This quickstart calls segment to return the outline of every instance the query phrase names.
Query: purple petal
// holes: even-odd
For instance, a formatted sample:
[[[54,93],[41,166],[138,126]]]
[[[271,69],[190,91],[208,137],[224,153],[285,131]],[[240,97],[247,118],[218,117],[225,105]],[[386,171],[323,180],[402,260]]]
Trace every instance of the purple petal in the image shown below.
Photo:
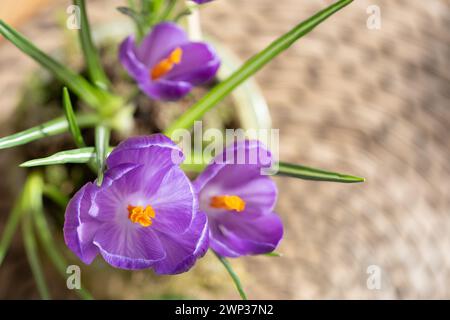
[[[156,100],[175,101],[180,99],[187,95],[191,91],[193,87],[189,82],[181,81],[173,81],[162,79],[155,81],[143,81],[139,82],[139,86],[142,91],[148,96]]]
[[[139,48],[137,48],[137,55],[140,61],[149,69],[155,66],[160,61],[168,56],[172,50],[188,42],[188,38],[184,30],[174,23],[168,22],[157,24],[143,40]]]
[[[148,69],[139,59],[136,55],[135,41],[133,37],[129,36],[121,43],[119,51],[119,58],[122,64],[131,76],[138,81],[145,81],[146,78],[149,78],[149,73]]]
[[[258,215],[272,212],[276,203],[277,197],[277,188],[275,183],[267,176],[259,176],[259,169],[253,170],[254,168],[243,165],[226,165],[218,173],[199,194],[200,208],[213,214],[217,214],[224,211],[223,209],[210,208],[210,204],[212,197],[220,195],[235,195],[240,197],[245,203],[245,209],[239,214],[244,215]]]
[[[103,224],[97,232],[94,239],[94,243],[99,249],[105,261],[115,267],[125,269],[133,270],[149,268],[156,262],[165,258],[166,254],[158,237],[152,228],[143,228],[136,224],[120,224],[112,222]]]
[[[258,215],[272,212],[276,203],[277,197],[277,188],[275,183],[267,176],[261,175],[261,168],[268,166],[266,164],[271,162],[270,154],[260,142],[254,141],[246,141],[244,142],[236,143],[225,149],[223,153],[217,156],[212,162],[199,176],[194,183],[194,187],[199,195],[200,209],[209,213],[219,213],[224,210],[211,208],[209,204],[212,197],[220,195],[236,195],[243,199],[246,203],[245,210],[239,214],[244,215]],[[266,155],[267,159],[257,156],[260,152]],[[245,160],[243,164],[237,163],[237,160]]]
[[[164,79],[174,81],[184,81],[194,85],[200,85],[212,79],[215,75],[220,65],[220,60],[212,47],[204,43],[189,43],[181,46],[183,53],[181,63],[175,66],[168,74],[164,76]]]
[[[213,1],[214,0],[191,0],[198,4],[202,4]]]
[[[183,234],[179,234],[159,233],[159,237],[163,245],[166,252],[166,258],[154,264],[154,271],[159,274],[176,274],[188,271],[193,266],[197,259],[203,256],[207,251],[209,243],[207,218],[205,214],[198,212],[190,228]]]
[[[113,221],[124,224],[129,224],[127,205],[139,206],[137,205],[145,206],[149,205],[154,209],[156,216],[153,220],[152,228],[160,231],[180,234],[186,231],[190,226],[198,206],[193,187],[191,183],[183,171],[178,167],[172,167],[167,170],[155,170],[155,167],[144,165],[135,165],[134,169],[128,171],[124,174],[120,176],[109,185],[105,184],[93,197],[93,203],[89,214],[99,220],[104,222]],[[111,181],[109,170],[104,175]]]
[[[236,257],[244,255],[251,255],[267,253],[275,250],[283,236],[283,226],[279,216],[273,213],[253,218],[242,217],[239,213],[229,213],[227,218],[221,216],[221,219],[210,219],[210,245],[213,250],[223,256],[232,257]]]
[[[172,140],[162,134],[152,134],[154,135],[146,136],[132,137],[119,144],[107,158],[107,166],[110,168],[126,163],[132,163],[143,164],[154,167],[159,170],[163,170],[167,167],[180,164],[185,159],[181,150]]]
[[[243,141],[238,141],[225,148],[222,153],[221,153],[215,157],[204,171],[198,177],[195,182],[195,186],[200,190],[211,180],[225,167],[228,165],[239,165],[244,166],[248,169],[252,168],[252,175],[255,169],[267,168],[271,166],[273,159],[270,152],[260,141],[254,140],[245,140]]]
[[[90,264],[94,259],[98,253],[98,249],[91,243],[99,223],[88,215],[90,204],[91,191],[93,187],[92,183],[88,183],[77,192],[68,204],[65,215],[64,232],[64,237],[66,245],[86,264]]]
[[[92,193],[91,200],[91,205],[89,211],[89,215],[100,221],[107,222],[116,219],[118,211],[122,208],[125,217],[127,213],[127,203],[125,202],[129,194],[138,192],[143,185],[142,165],[136,164],[122,164],[106,171],[102,186],[93,186],[95,192]]]
[[[149,201],[156,213],[153,226],[157,230],[169,233],[176,233],[178,234],[186,232],[192,223],[198,208],[198,204],[193,187],[185,173],[178,167],[173,167],[165,176],[159,187],[155,193],[149,195]]]

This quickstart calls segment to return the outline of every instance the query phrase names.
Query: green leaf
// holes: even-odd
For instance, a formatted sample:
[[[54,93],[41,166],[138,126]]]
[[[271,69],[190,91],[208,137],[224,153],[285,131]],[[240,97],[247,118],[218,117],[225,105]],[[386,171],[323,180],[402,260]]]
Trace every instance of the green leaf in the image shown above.
[[[2,236],[0,242],[0,267],[2,263],[9,247],[12,239],[17,229],[17,227],[25,211],[23,207],[28,206],[31,201],[35,205],[40,200],[38,199],[39,195],[33,190],[39,190],[40,185],[40,181],[36,175],[37,174],[31,174],[27,179],[21,193],[16,200],[11,213],[1,234]]]
[[[59,188],[53,185],[45,185],[43,189],[43,194],[57,204],[63,209],[65,209],[69,201],[69,199],[67,195],[62,192]]]
[[[136,11],[131,8],[127,7],[117,7],[116,9],[121,13],[125,15],[130,17],[137,22],[139,22],[139,15]]]
[[[96,155],[96,160],[98,172],[98,176],[97,183],[100,187],[103,181],[103,173],[104,171],[108,148],[109,148],[110,130],[107,126],[100,125],[96,127],[95,137]]]
[[[350,175],[327,171],[320,169],[313,168],[284,162],[278,162],[278,171],[275,175],[282,176],[286,176],[293,177],[305,180],[324,181],[332,182],[353,183],[360,183],[365,181],[365,178]],[[194,164],[185,162],[181,164],[181,168],[185,171],[198,173],[202,172],[205,168],[207,164]]]
[[[282,254],[274,251],[269,253],[264,254],[265,256],[272,257],[282,257]]]
[[[59,250],[56,245],[57,242],[53,239],[50,227],[47,222],[44,215],[42,197],[45,192],[45,188],[42,177],[39,173],[33,172],[30,176],[29,189],[26,186],[24,194],[32,210],[32,217],[37,231],[37,235],[46,253],[64,280],[67,276],[66,271],[68,264]],[[80,290],[76,290],[76,292],[82,299],[92,299],[92,295],[85,289],[81,288]]]
[[[171,14],[175,8],[175,7],[177,0],[167,0],[166,5],[166,6],[159,19],[161,21],[163,21],[168,20]]]
[[[283,162],[279,162],[279,169],[277,175],[282,176],[286,176],[298,178],[306,180],[323,181],[333,182],[352,183],[358,183],[363,182],[366,180],[360,177],[344,174],[326,171],[319,169],[312,168],[300,165],[292,164]]]
[[[98,89],[90,84],[87,80],[72,71],[43,52],[39,49],[21,34],[2,20],[0,20],[0,34],[1,34],[23,52],[32,58],[49,71],[56,77],[65,84],[83,100],[92,107],[97,108],[101,107],[111,99],[107,93]]]
[[[95,149],[91,147],[84,148],[69,150],[56,153],[48,157],[35,159],[27,161],[21,164],[20,163],[20,167],[34,167],[39,166],[52,165],[72,163],[87,163],[91,161],[96,159]]]
[[[45,278],[38,254],[37,245],[32,225],[32,218],[37,210],[42,207],[42,194],[43,182],[41,176],[36,173],[29,174],[29,176],[24,187],[23,195],[20,206],[24,213],[22,220],[22,232],[26,254],[33,275],[39,292],[42,299],[50,299],[50,297]]]
[[[69,127],[67,119],[63,118],[58,118],[48,122],[0,139],[0,149],[4,149],[13,147],[25,144],[45,137],[57,135],[63,133],[67,131]],[[92,126],[98,123],[98,117],[94,115],[88,114],[86,115],[81,115],[76,117],[79,127],[83,128]]]
[[[182,163],[180,166],[183,171],[190,172],[199,173],[203,171],[206,167],[206,164],[196,164],[186,163]]]
[[[21,208],[21,202],[22,194],[16,201],[12,211],[9,216],[4,228],[1,233],[0,246],[0,267],[4,259],[11,243],[12,238],[16,231],[19,223],[23,214],[23,210]]]
[[[90,28],[89,21],[86,11],[86,5],[84,0],[73,0],[74,4],[80,8],[80,17],[81,21],[80,25],[79,36],[83,53],[87,68],[91,81],[95,84],[100,88],[106,90],[110,86],[110,82],[103,69],[98,52],[92,41]]]
[[[221,256],[219,254],[212,250],[216,256],[225,268],[229,274],[233,281],[243,301],[244,300],[248,300],[247,296],[243,288],[240,280],[238,276],[233,269],[228,260]]]
[[[50,227],[47,222],[45,218],[43,210],[37,210],[34,219],[35,225],[38,232],[37,233],[40,241],[43,245],[44,250],[63,279],[67,279],[66,267],[67,269],[68,264],[64,257],[60,252],[56,245],[55,238],[54,240],[52,236]],[[82,288],[79,290],[74,290],[82,299],[91,300],[93,299],[92,295],[86,289]]]
[[[233,90],[281,53],[287,49],[300,38],[308,33],[330,16],[352,2],[354,0],[340,0],[327,8],[319,12],[310,18],[296,26],[290,31],[276,40],[265,49],[251,58],[228,78],[216,86],[211,90],[201,99],[170,125],[165,131],[166,136],[171,137],[175,130],[180,129],[189,129],[193,125],[195,121],[201,119],[205,113],[215,106]]]
[[[65,113],[66,118],[68,123],[69,130],[73,138],[75,143],[78,148],[82,148],[86,146],[86,145],[82,136],[81,131],[77,123],[77,120],[75,115],[73,109],[68,90],[65,86],[63,89],[63,105]]]
[[[22,229],[24,244],[27,257],[30,267],[36,283],[37,288],[42,299],[46,300],[50,299],[50,296],[44,275],[42,269],[39,257],[37,253],[37,246],[35,237],[32,226],[30,214],[32,214],[32,210],[23,217]]]

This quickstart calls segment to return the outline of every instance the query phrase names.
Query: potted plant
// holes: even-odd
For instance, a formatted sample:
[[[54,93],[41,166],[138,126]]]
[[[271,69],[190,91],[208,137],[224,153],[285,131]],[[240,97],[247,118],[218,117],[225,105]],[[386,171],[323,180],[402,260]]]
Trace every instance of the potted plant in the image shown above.
[[[64,277],[73,272],[72,285],[81,298],[94,298],[87,288],[102,285],[98,280],[118,276],[127,280],[139,273],[163,288],[151,297],[165,297],[171,280],[160,280],[159,275],[193,273],[192,279],[183,278],[189,284],[199,282],[206,270],[187,272],[209,250],[213,253],[208,259],[217,258],[229,273],[242,298],[247,298],[242,285],[227,258],[260,254],[278,256],[275,250],[283,235],[282,220],[272,211],[276,201],[276,187],[270,178],[271,174],[290,176],[303,179],[342,182],[363,182],[362,178],[281,162],[276,156],[275,145],[261,139],[258,131],[270,132],[270,118],[263,98],[254,84],[246,81],[267,63],[331,15],[349,4],[352,0],[341,0],[301,23],[241,65],[219,44],[212,45],[200,36],[196,11],[206,1],[142,0],[138,5],[133,2],[117,9],[131,18],[134,28],[124,24],[122,34],[100,37],[94,45],[84,0],[74,0],[74,12],[79,14],[79,39],[85,63],[83,70],[75,71],[41,51],[29,40],[1,20],[0,33],[51,73],[50,79],[35,74],[33,83],[24,87],[25,96],[17,111],[18,133],[0,139],[0,148],[5,149],[36,141],[33,148],[22,150],[20,156],[25,158],[21,166],[27,170],[25,182],[0,239],[0,267],[17,226],[21,226],[26,251],[41,297],[50,298],[36,247],[36,237],[58,272]],[[227,129],[245,129],[244,134],[227,145],[224,138]],[[42,119],[43,124],[28,128],[25,120],[31,111]],[[83,265],[83,286],[77,277],[78,265]],[[63,242],[73,254],[60,250]],[[205,138],[204,131],[210,129],[210,136]],[[196,131],[196,124],[201,124],[201,132]],[[240,151],[244,161],[238,164]],[[71,135],[58,136],[66,131]],[[45,112],[39,111],[45,104]]]

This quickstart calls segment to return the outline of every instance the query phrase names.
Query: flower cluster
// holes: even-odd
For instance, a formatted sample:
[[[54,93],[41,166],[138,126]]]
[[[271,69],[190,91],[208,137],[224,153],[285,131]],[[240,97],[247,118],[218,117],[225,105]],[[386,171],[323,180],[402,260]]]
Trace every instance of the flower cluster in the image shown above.
[[[260,161],[253,163],[235,163],[235,153],[243,153],[248,159],[250,151],[260,153],[270,158],[270,153],[257,141],[247,141],[233,144],[216,157],[192,184],[179,166],[183,158],[182,151],[168,138],[160,133],[152,136],[131,138],[118,145],[107,159],[107,167],[102,184],[88,183],[77,192],[67,207],[64,231],[66,244],[83,262],[90,264],[99,253],[112,266],[125,269],[138,269],[153,268],[157,274],[174,274],[187,271],[210,247],[221,256],[233,257],[271,252],[275,249],[282,237],[283,229],[280,219],[273,211],[277,195],[276,186],[269,177],[260,175],[260,170],[266,165]],[[119,60],[144,93],[150,98],[158,100],[178,100],[190,92],[194,86],[204,84],[214,77],[220,65],[220,60],[212,47],[205,43],[189,41],[185,31],[172,22],[162,22],[153,27],[138,45],[132,34],[122,42],[119,52]],[[200,5],[212,0],[193,0]]]
[[[123,96],[116,91],[118,77],[110,78],[102,63],[103,53],[95,47],[86,10],[87,1],[74,1],[82,19],[82,28],[77,27],[88,78],[46,54],[23,35],[0,19],[0,34],[44,67],[64,86],[62,99],[65,117],[60,117],[0,139],[0,149],[13,147],[69,131],[78,149],[61,151],[49,156],[24,162],[20,167],[30,167],[71,163],[86,163],[97,172],[99,179],[85,184],[68,203],[65,214],[64,239],[69,249],[85,263],[90,265],[98,255],[113,267],[130,270],[151,269],[158,274],[176,274],[188,271],[210,248],[229,271],[242,298],[246,298],[237,277],[224,257],[236,257],[274,252],[283,236],[283,224],[274,210],[277,198],[277,187],[267,173],[313,180],[351,183],[364,182],[363,178],[282,162],[275,163],[270,151],[259,141],[237,141],[225,147],[192,182],[182,169],[183,151],[168,137],[192,126],[264,66],[334,13],[350,4],[353,0],[339,0],[278,38],[219,83],[168,126],[163,134],[127,138],[107,156],[114,132],[127,133],[133,120],[132,110],[143,108],[141,97],[130,95]],[[143,93],[153,100],[173,101],[183,98],[197,86],[204,86],[215,77],[221,64],[219,56],[208,43],[190,41],[187,33],[176,24],[204,4],[214,0],[191,0],[198,5],[187,2],[171,0],[145,1],[131,1],[117,10],[133,19],[136,33],[121,41],[118,60]],[[45,180],[43,174],[37,171],[29,176],[7,225],[10,236],[3,237],[0,255],[0,265],[20,216],[28,211],[37,213],[24,218],[25,243],[32,270],[43,298],[49,298],[37,259],[33,259],[34,238],[29,219],[35,219],[45,246],[51,246],[51,238],[41,215],[45,209],[41,198],[48,189],[51,200],[59,202],[66,200],[66,194],[58,191],[54,179]],[[248,89],[248,103],[255,108],[247,117],[252,117],[259,113],[255,106],[262,100]],[[75,113],[70,97],[69,88],[86,106]],[[95,132],[95,147],[85,142],[81,128]],[[186,22],[191,30],[197,29],[198,16],[194,14]],[[218,116],[212,121],[207,119],[209,125],[219,122],[222,117]],[[239,111],[241,94],[237,94],[235,101]],[[91,297],[86,291],[80,291],[81,297]],[[232,60],[224,63],[228,68],[234,64]],[[240,111],[237,120],[242,120],[243,115]],[[96,162],[91,161],[95,152]],[[158,120],[155,127],[161,127]]]
[[[153,268],[157,274],[174,274],[187,271],[206,252],[208,245],[221,256],[233,257],[270,252],[275,249],[282,237],[283,229],[280,219],[273,211],[277,195],[276,187],[269,177],[261,175],[262,162],[239,164],[235,162],[235,153],[242,152],[248,158],[249,152],[256,151],[271,155],[259,142],[251,141],[236,143],[217,156],[192,184],[179,166],[183,158],[182,152],[172,141],[162,134],[131,138],[118,145],[107,159],[108,168],[101,186],[89,182],[77,192],[68,205],[65,218],[64,232],[66,244],[82,261],[89,265],[99,253],[112,266],[125,269],[136,269]]]

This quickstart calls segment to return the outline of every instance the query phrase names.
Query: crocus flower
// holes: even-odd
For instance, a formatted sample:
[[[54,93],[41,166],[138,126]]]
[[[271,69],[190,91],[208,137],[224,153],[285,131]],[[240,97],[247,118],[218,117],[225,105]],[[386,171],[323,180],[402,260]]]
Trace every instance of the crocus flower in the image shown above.
[[[213,1],[214,0],[191,0],[198,4],[201,4]]]
[[[277,196],[277,188],[273,181],[267,175],[261,175],[261,169],[270,167],[272,160],[270,152],[258,141],[242,141],[234,144],[224,150],[222,154],[218,155],[200,175],[194,182],[194,186],[198,194],[200,211],[205,212],[208,216],[209,225],[210,247],[220,255],[230,257],[267,253],[273,251],[281,240],[283,233],[283,225],[278,215],[273,212]],[[262,154],[267,160],[263,160]]]
[[[190,42],[184,30],[173,23],[166,22],[156,25],[148,35],[143,39],[141,44],[137,46],[133,36],[129,36],[121,44],[119,56],[121,62],[128,72],[136,81],[140,89],[151,98],[158,100],[176,100],[181,98],[191,91],[194,86],[200,85],[212,79],[215,75],[220,65],[220,61],[214,50],[208,44],[199,42]]]
[[[159,133],[158,135],[131,138],[118,145],[107,159],[108,169],[105,173],[104,181],[100,187],[95,183],[88,183],[80,189],[70,201],[65,213],[64,235],[67,246],[86,264],[90,264],[99,253],[112,266],[125,269],[136,269],[153,268],[157,274],[174,274],[187,271],[206,251],[208,247],[207,218],[204,213],[198,212],[198,205],[192,184],[178,165],[172,158],[182,160],[182,153],[171,140]],[[171,157],[175,151],[178,157]]]

